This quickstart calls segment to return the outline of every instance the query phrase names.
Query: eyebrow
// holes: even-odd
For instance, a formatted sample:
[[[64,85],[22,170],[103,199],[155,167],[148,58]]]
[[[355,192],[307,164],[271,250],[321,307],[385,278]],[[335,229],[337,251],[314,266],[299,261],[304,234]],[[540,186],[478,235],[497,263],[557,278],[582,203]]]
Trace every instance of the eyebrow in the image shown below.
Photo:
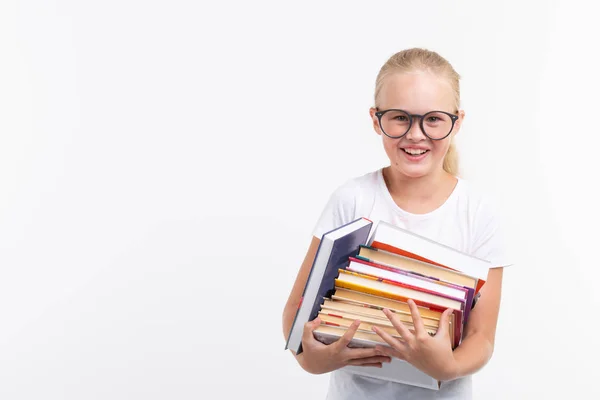
[[[422,113],[415,113],[408,108],[396,107],[389,107],[385,108],[379,107],[375,106],[376,111],[393,110],[401,110],[414,115],[423,115],[427,113],[427,112],[436,111],[442,111],[459,115],[458,114],[460,110],[456,109],[453,111],[449,111],[444,108],[430,108],[429,110]]]

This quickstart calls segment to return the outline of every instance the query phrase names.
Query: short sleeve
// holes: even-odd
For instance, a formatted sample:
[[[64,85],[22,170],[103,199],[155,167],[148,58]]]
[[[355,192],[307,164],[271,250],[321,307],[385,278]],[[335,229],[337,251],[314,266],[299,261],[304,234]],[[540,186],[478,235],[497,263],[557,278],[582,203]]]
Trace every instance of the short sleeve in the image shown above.
[[[345,224],[350,222],[354,219],[356,200],[356,193],[348,182],[332,192],[313,229],[313,235],[321,240],[322,235]]]
[[[482,201],[479,207],[475,218],[473,242],[471,253],[477,257],[488,261],[492,264],[492,268],[512,266],[514,262],[507,247],[505,232],[496,210],[489,202]]]

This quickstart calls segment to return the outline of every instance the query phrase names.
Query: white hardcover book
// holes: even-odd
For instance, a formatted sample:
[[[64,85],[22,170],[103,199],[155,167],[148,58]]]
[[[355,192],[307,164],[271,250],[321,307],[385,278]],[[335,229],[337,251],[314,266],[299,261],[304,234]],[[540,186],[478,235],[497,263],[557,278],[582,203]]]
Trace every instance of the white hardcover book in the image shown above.
[[[394,248],[417,255],[433,262],[461,272],[466,275],[485,281],[488,279],[488,273],[491,266],[490,262],[473,256],[416,234],[384,221],[379,221],[372,231],[367,245],[377,248],[394,252],[391,248]]]
[[[433,390],[439,390],[441,382],[421,371],[406,361],[392,357],[391,363],[382,363],[382,367],[348,366],[342,367],[341,370],[360,375],[378,379],[420,387]],[[315,337],[320,341],[327,344],[331,344],[337,340],[345,333],[345,329],[323,325],[315,330]],[[373,335],[367,335],[359,333],[350,342],[349,347],[374,347],[375,345],[390,346],[377,336]],[[372,336],[373,340],[366,339],[366,336]]]

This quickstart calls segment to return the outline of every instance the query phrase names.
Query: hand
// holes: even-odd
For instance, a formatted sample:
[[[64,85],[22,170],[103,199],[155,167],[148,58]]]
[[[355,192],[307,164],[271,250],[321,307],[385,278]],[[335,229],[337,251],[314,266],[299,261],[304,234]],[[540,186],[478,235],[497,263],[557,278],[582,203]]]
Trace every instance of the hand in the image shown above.
[[[414,334],[405,326],[395,314],[386,309],[383,311],[401,336],[402,341],[375,327],[372,329],[392,347],[376,346],[382,353],[405,360],[423,372],[438,380],[450,380],[455,378],[457,373],[457,365],[450,342],[449,331],[449,320],[452,310],[448,309],[442,314],[437,332],[433,337],[427,333],[417,307],[413,300],[408,301],[414,325]]]
[[[348,346],[359,326],[359,321],[355,321],[342,337],[335,342],[327,345],[315,339],[313,332],[321,323],[318,317],[316,319],[305,324],[302,340],[303,352],[296,356],[302,368],[311,373],[316,374],[322,374],[338,369],[347,365],[366,366],[382,367],[382,362],[390,362],[392,357],[384,355],[381,351],[372,348],[350,348]]]

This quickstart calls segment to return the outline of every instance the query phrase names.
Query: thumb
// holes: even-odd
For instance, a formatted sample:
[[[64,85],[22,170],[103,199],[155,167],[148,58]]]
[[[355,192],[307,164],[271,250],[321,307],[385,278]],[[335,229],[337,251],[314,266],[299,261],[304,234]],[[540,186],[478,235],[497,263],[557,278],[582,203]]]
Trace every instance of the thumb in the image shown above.
[[[312,322],[311,320],[311,331],[315,330],[316,329],[320,326],[321,322],[320,317],[317,316]]]
[[[310,322],[305,323],[304,327],[303,336],[303,340],[309,340],[313,338],[312,334],[314,330],[318,328],[321,323],[321,319],[317,316],[313,321],[308,321]]]

